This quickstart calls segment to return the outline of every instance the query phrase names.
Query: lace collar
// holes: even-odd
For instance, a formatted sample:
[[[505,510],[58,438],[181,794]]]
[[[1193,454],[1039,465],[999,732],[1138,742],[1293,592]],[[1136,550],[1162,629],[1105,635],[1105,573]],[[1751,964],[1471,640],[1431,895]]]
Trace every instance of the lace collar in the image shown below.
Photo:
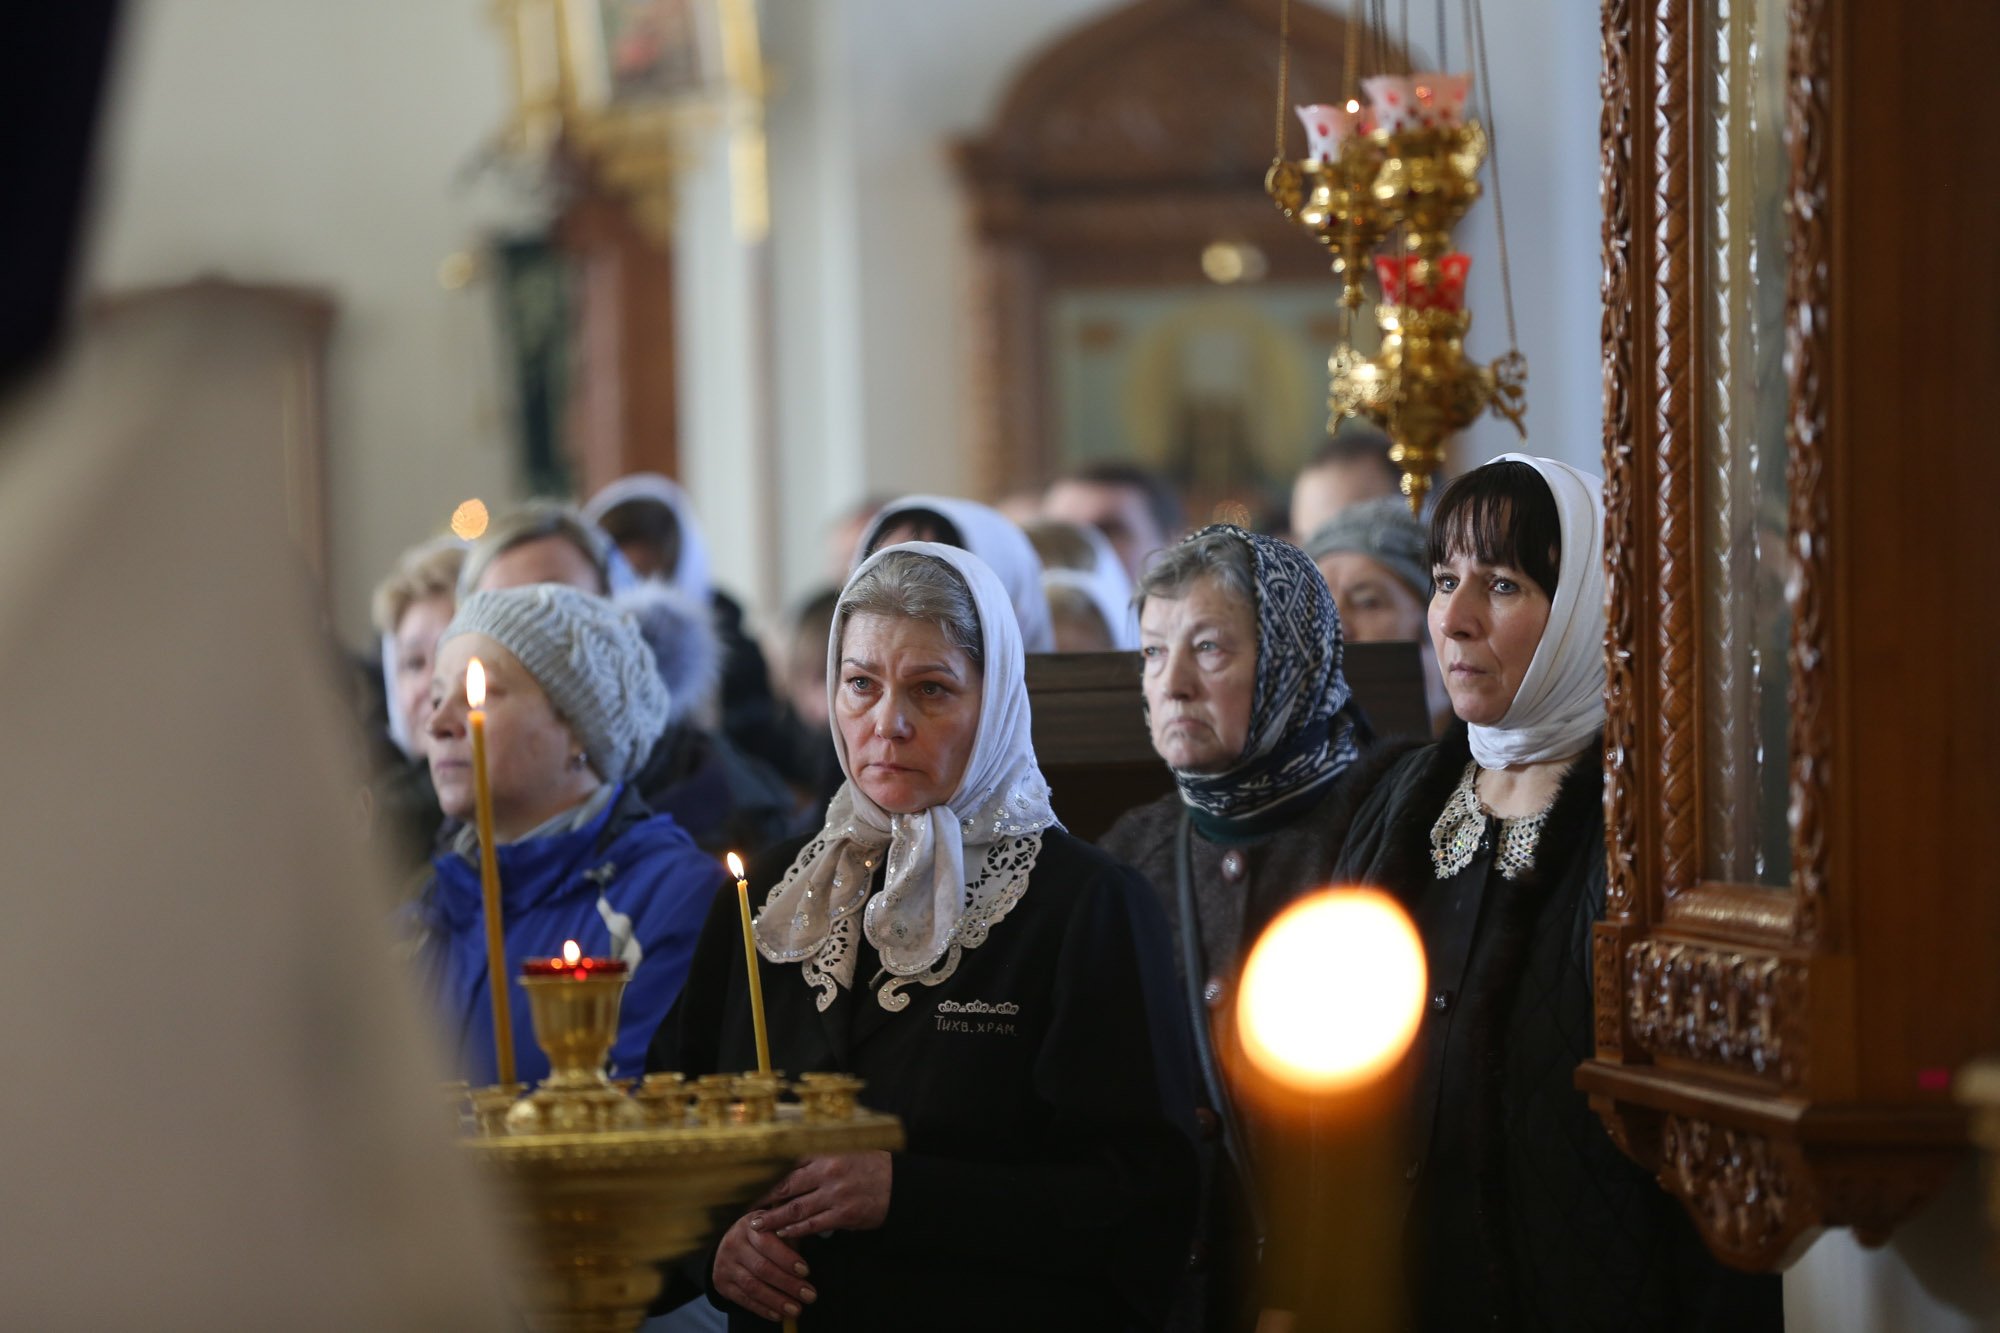
[[[823,830],[799,855],[767,899],[754,927],[758,948],[773,963],[801,962],[805,980],[819,990],[818,1006],[827,1009],[838,987],[853,986],[856,918],[891,979],[877,992],[884,1009],[897,1012],[909,1003],[900,988],[916,980],[932,986],[951,976],[964,949],[978,946],[1025,892],[1045,828],[1058,823],[1033,752],[1021,633],[1004,589],[994,572],[968,551],[929,543],[908,543],[881,551],[857,568],[850,585],[891,552],[913,553],[946,563],[964,580],[973,599],[983,641],[980,718],[964,775],[950,800],[912,814],[886,812],[855,787],[839,727],[832,727],[836,751],[848,779],[830,802]],[[839,646],[845,618],[836,616],[829,643],[829,711],[838,711]],[[869,894],[878,864],[884,870],[882,890]]]
[[[1477,798],[1476,781],[1481,766],[1476,760],[1469,761],[1459,782],[1431,830],[1431,855],[1437,879],[1454,877],[1470,864],[1486,836],[1489,821],[1498,821],[1499,827],[1495,862],[1503,878],[1513,882],[1532,870],[1539,838],[1554,803],[1534,815],[1506,818],[1490,815]]]

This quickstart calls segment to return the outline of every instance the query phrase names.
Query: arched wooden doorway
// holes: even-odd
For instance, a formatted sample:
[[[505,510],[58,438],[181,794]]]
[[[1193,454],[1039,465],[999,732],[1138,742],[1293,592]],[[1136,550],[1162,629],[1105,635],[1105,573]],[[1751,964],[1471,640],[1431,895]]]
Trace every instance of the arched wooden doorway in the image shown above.
[[[1261,294],[1289,285],[1303,303],[1324,300],[1325,317],[1298,315],[1290,329],[1323,360],[1336,296],[1324,255],[1301,230],[1281,218],[1263,191],[1262,176],[1273,155],[1279,56],[1279,0],[1141,0],[1071,33],[1033,58],[1014,79],[988,132],[957,145],[957,165],[969,197],[976,263],[972,344],[977,484],[990,496],[1046,478],[1071,461],[1061,446],[1064,385],[1058,335],[1088,341],[1119,336],[1115,320],[1076,314],[1064,301],[1078,292],[1197,295],[1217,288],[1203,273],[1202,253],[1215,242],[1233,243],[1267,265]],[[1331,100],[1340,93],[1350,20],[1298,0],[1291,5],[1291,102]],[[1284,363],[1288,420],[1309,423],[1294,447],[1302,454],[1323,411],[1323,382],[1294,372],[1298,348]],[[1296,154],[1301,133],[1288,109],[1285,131]],[[1200,430],[1197,421],[1160,429]]]

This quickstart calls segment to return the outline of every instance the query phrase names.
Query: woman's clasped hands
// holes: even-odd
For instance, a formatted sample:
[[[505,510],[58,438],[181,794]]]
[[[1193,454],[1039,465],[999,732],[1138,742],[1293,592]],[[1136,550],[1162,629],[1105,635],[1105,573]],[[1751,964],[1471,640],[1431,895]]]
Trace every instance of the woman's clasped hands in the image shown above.
[[[714,1290],[725,1299],[771,1322],[795,1316],[818,1296],[808,1281],[810,1270],[793,1243],[805,1236],[843,1230],[870,1230],[880,1227],[887,1216],[893,1167],[888,1152],[869,1152],[806,1158],[729,1228],[719,1245],[713,1267]]]

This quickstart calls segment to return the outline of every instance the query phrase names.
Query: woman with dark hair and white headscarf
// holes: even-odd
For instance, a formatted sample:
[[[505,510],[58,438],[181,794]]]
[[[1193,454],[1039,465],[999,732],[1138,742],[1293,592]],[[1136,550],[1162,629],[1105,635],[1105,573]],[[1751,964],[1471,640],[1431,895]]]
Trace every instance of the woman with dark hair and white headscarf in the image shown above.
[[[886,549],[863,562],[842,593],[829,642],[831,732],[846,776],[817,834],[752,866],[752,879],[771,887],[755,924],[773,1065],[788,1072],[838,1069],[867,1079],[866,1103],[903,1118],[907,1149],[809,1159],[727,1229],[700,1273],[712,1299],[743,1330],[811,1308],[809,1327],[821,1330],[908,1328],[1090,1330],[1158,1327],[1193,1214],[1194,1158],[1188,1051],[1172,985],[1166,928],[1141,877],[1060,828],[1032,749],[1020,632],[999,579],[964,549],[918,542]],[[721,895],[706,925],[683,998],[656,1040],[650,1067],[697,1074],[756,1066],[735,895]]]
[[[1433,994],[1419,1042],[1408,1123],[1407,1263],[1415,1328],[1779,1329],[1778,1279],[1730,1272],[1708,1255],[1680,1206],[1618,1149],[1571,1079],[1594,1049],[1591,928],[1603,913],[1606,877],[1602,755],[1605,613],[1600,479],[1557,461],[1510,453],[1456,479],[1441,493],[1430,531],[1430,635],[1457,720],[1439,740],[1394,761],[1357,814],[1336,878],[1384,887],[1409,903],[1425,942]]]

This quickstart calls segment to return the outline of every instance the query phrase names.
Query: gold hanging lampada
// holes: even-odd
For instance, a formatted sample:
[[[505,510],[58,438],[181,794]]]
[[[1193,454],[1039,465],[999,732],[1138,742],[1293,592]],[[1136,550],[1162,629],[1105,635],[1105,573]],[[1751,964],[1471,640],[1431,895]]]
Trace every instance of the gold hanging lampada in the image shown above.
[[[1436,473],[1444,467],[1446,440],[1490,409],[1524,434],[1526,363],[1516,345],[1502,223],[1501,259],[1511,349],[1489,367],[1467,359],[1463,343],[1472,317],[1464,305],[1469,256],[1451,249],[1451,231],[1482,191],[1477,175],[1490,150],[1486,130],[1466,113],[1471,77],[1437,72],[1380,74],[1361,80],[1362,98],[1352,95],[1355,32],[1350,28],[1349,95],[1343,104],[1299,107],[1308,134],[1308,157],[1297,162],[1284,156],[1283,117],[1289,61],[1289,24],[1282,19],[1278,152],[1266,178],[1267,191],[1287,218],[1297,221],[1334,254],[1333,270],[1343,281],[1342,304],[1351,312],[1364,302],[1366,271],[1372,261],[1382,298],[1375,310],[1382,343],[1374,356],[1363,356],[1345,334],[1329,356],[1329,431],[1347,417],[1362,416],[1384,428],[1413,513],[1420,514]],[[1374,253],[1399,228],[1402,254]]]

